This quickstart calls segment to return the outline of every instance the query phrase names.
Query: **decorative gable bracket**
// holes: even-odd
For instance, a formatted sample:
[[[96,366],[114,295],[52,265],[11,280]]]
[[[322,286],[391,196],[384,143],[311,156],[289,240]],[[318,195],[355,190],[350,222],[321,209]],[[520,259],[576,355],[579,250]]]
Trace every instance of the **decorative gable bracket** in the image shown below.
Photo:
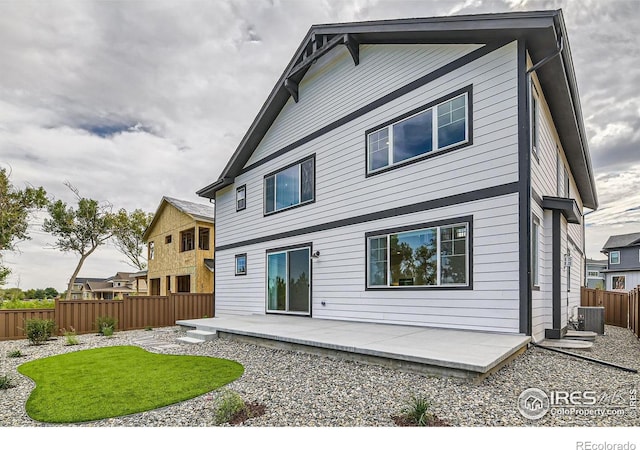
[[[292,97],[297,104],[299,97],[299,83],[314,62],[338,45],[342,44],[346,46],[356,66],[359,64],[359,43],[353,35],[347,34],[332,35],[328,34],[317,34],[313,33],[310,37],[306,44],[303,48],[295,64],[288,73],[284,81],[284,87]]]

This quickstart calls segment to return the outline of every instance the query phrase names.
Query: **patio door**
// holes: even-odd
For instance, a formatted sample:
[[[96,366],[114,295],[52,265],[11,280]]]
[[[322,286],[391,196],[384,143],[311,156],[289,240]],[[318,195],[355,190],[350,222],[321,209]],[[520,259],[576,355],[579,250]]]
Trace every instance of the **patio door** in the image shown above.
[[[310,257],[311,247],[302,247],[289,249],[267,252],[267,291],[266,308],[267,312],[275,312],[289,314],[310,315],[310,294],[311,284]]]

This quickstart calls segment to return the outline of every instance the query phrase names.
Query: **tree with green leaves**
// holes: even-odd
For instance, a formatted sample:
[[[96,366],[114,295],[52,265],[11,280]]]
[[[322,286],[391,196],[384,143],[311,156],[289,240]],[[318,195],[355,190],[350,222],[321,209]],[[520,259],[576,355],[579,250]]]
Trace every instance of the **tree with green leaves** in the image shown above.
[[[30,239],[28,235],[28,220],[31,213],[38,209],[44,208],[48,203],[45,190],[41,187],[36,188],[29,186],[22,190],[13,186],[9,179],[10,175],[5,168],[0,169],[0,285],[5,284],[7,278],[10,273],[10,269],[2,265],[2,257],[5,251],[15,251],[18,242]]]
[[[43,230],[58,238],[53,247],[65,252],[74,253],[79,256],[79,261],[69,281],[66,295],[66,299],[71,299],[73,283],[87,258],[99,247],[113,236],[117,216],[113,213],[111,204],[101,204],[95,200],[81,197],[76,189],[69,183],[64,183],[75,193],[78,202],[76,208],[70,207],[61,199],[49,204],[48,209],[49,217],[44,220]]]
[[[143,256],[145,244],[143,237],[145,231],[150,224],[153,218],[153,214],[137,209],[130,213],[123,209],[120,209],[115,218],[114,239],[115,246],[128,260],[126,263],[140,270],[144,270],[147,265],[146,258]]]

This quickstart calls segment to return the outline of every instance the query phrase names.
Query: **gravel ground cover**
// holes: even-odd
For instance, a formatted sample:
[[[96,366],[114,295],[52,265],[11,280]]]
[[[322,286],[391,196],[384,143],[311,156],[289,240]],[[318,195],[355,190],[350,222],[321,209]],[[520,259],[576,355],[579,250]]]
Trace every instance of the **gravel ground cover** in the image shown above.
[[[118,332],[112,337],[81,335],[77,346],[66,346],[64,336],[40,346],[30,346],[27,340],[0,342],[0,376],[7,374],[16,387],[0,391],[0,426],[57,426],[33,421],[25,414],[24,405],[33,387],[32,381],[17,372],[16,367],[33,359],[96,347],[134,344],[153,352],[213,356],[238,361],[246,367],[244,375],[225,387],[237,391],[247,401],[265,404],[265,415],[244,421],[244,426],[367,426],[388,427],[395,426],[391,416],[398,415],[412,395],[424,395],[432,401],[432,412],[453,426],[640,426],[640,412],[633,408],[634,392],[640,388],[640,375],[627,372],[533,347],[508,365],[478,384],[460,380],[424,376],[362,363],[347,361],[221,339],[201,344],[176,344],[176,338],[186,335],[179,327]],[[215,401],[219,392],[215,391],[190,400],[160,409],[127,416],[73,425],[88,427],[194,427],[214,426]],[[540,420],[525,419],[518,411],[517,398],[526,388],[538,388],[544,391],[593,391],[597,397],[598,407],[610,413],[601,415],[552,410]],[[599,336],[593,349],[574,352],[631,368],[640,369],[640,341],[628,330],[607,326],[605,336]],[[12,350],[20,350],[25,356],[14,359],[6,355]]]

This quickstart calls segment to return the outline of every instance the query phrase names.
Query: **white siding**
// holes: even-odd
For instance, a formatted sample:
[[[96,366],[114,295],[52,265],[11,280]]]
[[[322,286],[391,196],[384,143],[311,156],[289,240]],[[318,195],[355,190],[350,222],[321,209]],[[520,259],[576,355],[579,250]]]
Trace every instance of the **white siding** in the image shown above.
[[[235,210],[235,189],[232,185],[216,195],[216,246],[225,245],[261,236],[268,236],[278,231],[296,229],[368,213],[372,211],[405,205],[493,186],[518,181],[516,46],[514,42],[434,81],[308,143],[237,177],[235,186],[247,184],[246,209],[238,214]],[[463,87],[473,83],[473,145],[365,179],[365,130]],[[316,203],[263,218],[263,176],[313,153],[316,154]],[[280,126],[277,120],[273,127]]]
[[[519,326],[518,239],[518,195],[511,195],[416,213],[308,234],[300,236],[225,250],[216,252],[216,312],[222,314],[260,314],[265,312],[265,266],[267,249],[312,242],[314,251],[319,249],[321,256],[312,263],[312,316],[318,318],[397,323],[518,333]],[[364,289],[366,264],[365,232],[453,218],[473,214],[473,290],[368,291]],[[234,276],[234,254],[247,253],[247,276]]]
[[[355,66],[349,53],[344,46],[339,46],[318,60],[307,73],[299,87],[299,102],[295,103],[292,97],[281,111],[277,120],[266,134],[247,164],[251,164],[322,127],[423,76],[469,53],[483,45],[465,44],[437,45],[433,44],[411,45],[394,44],[392,45],[360,45],[360,65]]]
[[[629,291],[640,285],[640,271],[636,272],[630,271],[632,272],[607,272],[605,275],[605,290],[615,290],[613,284],[613,276],[625,276],[625,291]]]
[[[224,246],[398,207],[518,181],[517,76],[517,44],[513,42],[382,106],[291,151],[238,176],[234,184],[216,194],[216,247]],[[519,271],[518,194],[507,195],[331,229],[224,250],[216,249],[216,311],[221,314],[265,313],[266,249],[312,242],[322,256],[312,264],[312,317],[509,332],[519,332]],[[459,217],[473,215],[473,290],[365,290],[365,232]],[[322,85],[337,87],[351,81],[343,76],[337,80],[327,81],[342,63],[342,49],[335,50],[335,67],[311,74],[301,86],[301,103],[287,105],[248,163],[255,162],[323,126],[326,109],[332,121],[347,113],[360,98],[358,92],[366,93],[365,105],[433,69],[429,57],[409,71],[408,46],[365,47],[360,66],[344,63],[352,75],[357,73],[361,82],[348,90],[334,92],[326,87],[319,97],[308,97]],[[469,85],[473,86],[473,145],[369,177],[365,177],[366,130]],[[263,217],[263,180],[265,175],[312,154],[316,155],[315,203]],[[234,254],[247,253],[247,276],[234,276]],[[246,210],[235,212],[235,186],[247,186]],[[379,73],[395,74],[397,64],[406,74],[387,78],[377,85],[370,82]],[[319,106],[310,113],[303,102],[305,95]],[[453,46],[446,46],[439,54],[455,59],[450,52]],[[454,46],[462,55],[475,47]],[[376,65],[367,64],[365,58],[376,54]],[[419,55],[427,46],[416,46]]]

